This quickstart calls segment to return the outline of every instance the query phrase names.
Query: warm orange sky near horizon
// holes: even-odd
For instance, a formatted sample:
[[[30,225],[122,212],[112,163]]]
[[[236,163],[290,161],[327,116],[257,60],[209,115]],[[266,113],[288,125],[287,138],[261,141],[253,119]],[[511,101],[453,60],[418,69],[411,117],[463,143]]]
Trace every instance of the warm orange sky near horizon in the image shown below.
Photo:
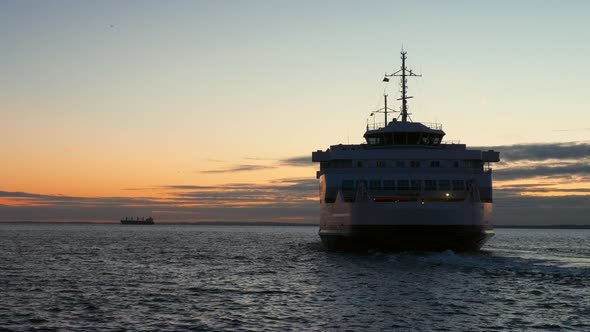
[[[160,3],[102,1],[98,3],[47,2],[1,2],[0,7],[0,38],[6,46],[0,57],[0,148],[1,152],[0,221],[28,214],[27,205],[58,208],[71,205],[100,208],[104,204],[122,214],[120,207],[143,207],[145,211],[172,210],[177,206],[282,206],[293,211],[291,215],[271,214],[259,218],[315,218],[311,211],[303,217],[295,211],[317,196],[315,166],[300,159],[333,143],[360,143],[369,113],[381,107],[384,91],[397,109],[398,82],[382,83],[382,75],[400,67],[399,52],[402,46],[408,51],[408,66],[424,76],[409,81],[411,119],[417,121],[442,123],[448,139],[477,147],[503,147],[495,185],[500,197],[570,197],[580,206],[590,202],[590,153],[590,102],[587,93],[589,87],[590,30],[585,13],[590,9],[588,2],[544,2],[532,1],[487,3],[374,1],[359,5],[336,2],[182,2]],[[192,211],[184,211],[188,219],[224,218],[223,212],[213,215]],[[55,213],[53,220],[75,217]],[[256,210],[248,218],[257,219]]]

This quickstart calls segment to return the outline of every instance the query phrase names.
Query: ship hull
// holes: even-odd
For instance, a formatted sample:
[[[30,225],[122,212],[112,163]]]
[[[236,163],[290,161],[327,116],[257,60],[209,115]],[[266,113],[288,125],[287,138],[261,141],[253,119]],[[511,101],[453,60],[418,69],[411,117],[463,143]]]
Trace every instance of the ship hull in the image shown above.
[[[391,251],[442,251],[446,250],[461,251],[477,251],[494,235],[494,231],[481,226],[463,225],[351,225],[347,227],[328,227],[320,230],[319,234],[325,247],[332,249],[373,249]]]
[[[142,221],[124,220],[120,220],[121,224],[126,225],[152,225],[155,223],[152,221]]]
[[[370,200],[364,202],[348,203],[338,199],[335,204],[321,204],[320,225],[319,235],[327,248],[334,249],[374,249],[392,251],[442,251],[446,250],[463,251],[470,251],[479,250],[494,234],[491,218],[492,214],[492,203],[476,202],[469,200],[458,202],[438,202],[434,203],[408,202],[387,202],[377,203]]]

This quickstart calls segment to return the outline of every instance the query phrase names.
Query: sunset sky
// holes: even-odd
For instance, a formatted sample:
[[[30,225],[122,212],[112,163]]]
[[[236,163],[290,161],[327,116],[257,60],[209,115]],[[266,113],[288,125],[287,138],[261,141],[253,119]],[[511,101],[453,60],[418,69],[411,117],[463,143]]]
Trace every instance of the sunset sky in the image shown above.
[[[494,167],[496,224],[590,224],[590,30],[588,1],[369,1],[365,2],[317,1],[1,1],[0,6],[0,146],[0,221],[116,221],[123,216],[154,215],[158,221],[267,221],[318,222],[317,182],[310,152],[339,143],[361,143],[368,115],[381,106],[383,91],[398,99],[398,82],[382,83],[382,76],[400,66],[399,50],[408,50],[408,65],[424,77],[410,80],[410,112],[414,121],[442,123],[449,140],[500,151],[503,162]]]

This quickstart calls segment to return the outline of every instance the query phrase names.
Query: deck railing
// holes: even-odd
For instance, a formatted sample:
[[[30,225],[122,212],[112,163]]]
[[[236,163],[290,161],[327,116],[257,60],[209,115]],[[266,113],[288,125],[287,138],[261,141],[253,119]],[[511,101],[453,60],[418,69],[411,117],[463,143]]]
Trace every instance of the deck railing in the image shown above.
[[[386,123],[384,122],[380,122],[376,123],[368,123],[367,126],[367,130],[377,130],[386,127]],[[423,125],[431,129],[436,130],[442,130],[442,124],[437,123],[419,122]]]

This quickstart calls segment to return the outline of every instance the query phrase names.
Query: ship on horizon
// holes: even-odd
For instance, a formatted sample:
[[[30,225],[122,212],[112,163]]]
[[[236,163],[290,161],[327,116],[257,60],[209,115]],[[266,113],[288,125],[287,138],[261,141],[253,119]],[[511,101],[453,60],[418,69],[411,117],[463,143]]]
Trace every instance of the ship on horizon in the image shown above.
[[[154,224],[154,219],[151,217],[143,218],[145,217],[137,217],[135,218],[131,217],[127,217],[125,218],[120,220],[121,224],[128,225],[150,225]]]
[[[479,250],[494,234],[492,219],[492,170],[488,163],[500,161],[499,152],[467,149],[465,144],[442,142],[445,133],[440,124],[412,122],[408,108],[407,79],[419,76],[406,67],[406,52],[402,50],[401,55],[402,64],[400,69],[391,74],[385,74],[384,82],[388,82],[390,77],[399,77],[401,91],[399,116],[388,122],[388,115],[395,111],[387,106],[387,94],[384,95],[384,107],[370,114],[384,113],[384,122],[370,125],[368,121],[364,137],[367,142],[360,144],[344,144],[332,145],[325,151],[319,150],[312,153],[312,161],[321,164],[316,176],[320,185],[320,223],[319,236],[328,248],[354,247],[373,248],[388,250]]]

